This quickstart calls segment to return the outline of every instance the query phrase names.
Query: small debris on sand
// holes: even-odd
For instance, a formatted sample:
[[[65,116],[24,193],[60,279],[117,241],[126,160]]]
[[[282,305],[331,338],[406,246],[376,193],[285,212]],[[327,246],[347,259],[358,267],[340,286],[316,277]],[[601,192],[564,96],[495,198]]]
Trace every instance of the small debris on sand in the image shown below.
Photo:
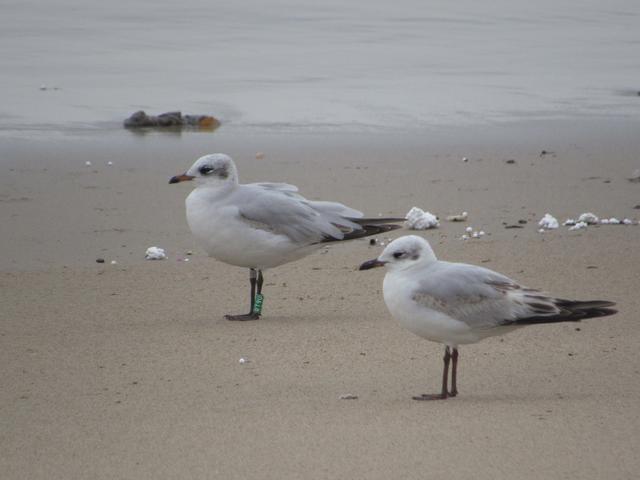
[[[582,214],[577,220],[570,218],[565,221],[562,225],[572,227],[568,230],[576,230],[582,228],[584,228],[589,225],[617,225],[621,224],[626,225],[633,225],[637,223],[633,220],[626,218],[621,220],[615,217],[607,218],[599,218],[592,213],[588,212]]]
[[[628,179],[631,182],[636,183],[640,183],[640,169],[636,169]]]
[[[406,221],[405,226],[410,229],[417,230],[422,230],[436,228],[439,226],[439,222],[436,216],[427,211],[427,213],[418,207],[414,206],[405,216]]]
[[[165,251],[165,250],[156,246],[152,246],[147,249],[145,255],[145,259],[148,260],[163,260],[167,258]]]
[[[358,396],[353,394],[344,394],[339,396],[339,399],[344,400],[353,400],[358,399]]]
[[[585,222],[581,221],[574,224],[574,225],[569,228],[569,230],[573,231],[574,230],[578,230],[580,229],[587,228],[588,224]]]
[[[446,217],[447,222],[448,221],[455,222],[462,222],[467,220],[468,216],[468,212],[465,211],[460,214],[450,215]]]
[[[259,160],[261,160],[265,158],[265,153],[263,152],[258,152],[255,154],[255,158]]]
[[[462,241],[463,240],[467,240],[471,238],[475,239],[479,239],[487,234],[482,230],[475,230],[470,226],[465,228],[466,233],[461,236]]]
[[[599,218],[591,212],[587,212],[582,214],[578,217],[578,222],[584,222],[588,224],[596,224],[599,222]]]
[[[559,223],[557,219],[550,214],[546,213],[543,218],[539,221],[538,225],[544,229],[555,229],[559,228]]]
[[[103,258],[97,258],[96,261],[96,263],[101,263],[101,264],[105,263],[105,259]]]

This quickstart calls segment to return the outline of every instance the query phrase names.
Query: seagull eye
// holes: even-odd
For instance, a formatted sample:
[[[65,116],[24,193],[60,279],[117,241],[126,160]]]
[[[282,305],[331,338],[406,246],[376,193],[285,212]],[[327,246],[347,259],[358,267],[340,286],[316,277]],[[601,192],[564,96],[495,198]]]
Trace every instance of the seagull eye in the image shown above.
[[[206,166],[204,166],[200,167],[199,172],[203,175],[207,175],[213,172],[213,167],[204,165]]]
[[[395,252],[394,254],[393,252],[393,257],[397,259],[404,257],[406,255],[405,252]]]

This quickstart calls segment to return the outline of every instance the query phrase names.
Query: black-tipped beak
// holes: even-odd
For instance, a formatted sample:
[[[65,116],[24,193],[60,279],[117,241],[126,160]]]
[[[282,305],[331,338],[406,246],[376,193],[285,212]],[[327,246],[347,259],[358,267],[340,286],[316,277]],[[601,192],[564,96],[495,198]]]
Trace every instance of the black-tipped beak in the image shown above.
[[[189,181],[193,179],[195,177],[188,175],[186,173],[184,174],[174,176],[169,180],[169,184],[173,184],[185,181]]]
[[[359,270],[366,270],[378,267],[382,267],[387,263],[377,259],[373,259],[365,262],[360,265]]]

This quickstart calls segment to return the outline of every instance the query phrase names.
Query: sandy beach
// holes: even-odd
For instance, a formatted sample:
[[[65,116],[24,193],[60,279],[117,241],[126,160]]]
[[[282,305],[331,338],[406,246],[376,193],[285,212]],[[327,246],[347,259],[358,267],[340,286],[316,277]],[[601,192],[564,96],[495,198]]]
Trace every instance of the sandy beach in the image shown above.
[[[102,478],[368,478],[509,478],[630,479],[640,471],[636,445],[640,439],[639,281],[637,263],[640,226],[592,226],[584,230],[538,232],[537,222],[547,211],[562,220],[590,211],[600,216],[639,219],[640,185],[628,181],[639,160],[638,125],[626,120],[540,123],[433,132],[423,138],[367,134],[249,135],[236,131],[201,134],[136,136],[121,130],[6,140],[0,147],[0,220],[3,226],[0,265],[0,464],[3,479]],[[169,177],[185,170],[200,154],[222,151],[235,157],[242,181],[284,181],[298,185],[307,198],[338,200],[373,215],[403,215],[414,205],[441,216],[469,211],[467,223],[442,222],[440,228],[418,233],[429,240],[440,258],[483,265],[565,298],[615,300],[621,312],[615,316],[568,324],[535,326],[461,349],[459,397],[444,402],[416,403],[410,396],[438,390],[443,349],[402,330],[386,311],[381,294],[383,271],[357,272],[357,265],[382,251],[364,239],[330,247],[300,261],[266,272],[264,317],[258,322],[225,322],[222,314],[246,309],[247,272],[207,258],[191,238],[184,216],[184,200],[190,187],[166,184]],[[153,244],[167,249],[168,261],[144,261],[144,251]],[[467,225],[487,232],[482,240],[460,240]]]
[[[0,17],[0,92],[0,431],[0,480],[158,479],[531,479],[620,480],[640,477],[640,356],[638,248],[640,237],[640,184],[628,180],[640,166],[640,68],[638,58],[640,6],[626,0],[580,0],[524,2],[429,1],[369,2],[271,0],[154,2],[137,1],[24,0],[4,3]],[[443,348],[404,331],[387,311],[382,298],[383,269],[361,272],[356,267],[382,253],[366,239],[329,246],[302,260],[265,272],[263,318],[254,322],[228,322],[223,314],[244,312],[248,305],[248,273],[207,257],[191,235],[183,212],[190,185],[168,185],[169,178],[184,171],[201,155],[221,151],[234,157],[242,182],[289,182],[308,198],[342,202],[371,216],[404,216],[414,205],[441,217],[468,211],[468,220],[421,232],[441,259],[487,266],[524,284],[569,299],[616,301],[618,315],[568,324],[534,326],[460,349],[458,398],[436,402],[415,402],[412,396],[439,390]],[[222,124],[215,132],[124,130],[122,121],[138,110],[215,116]],[[635,225],[603,225],[539,232],[538,221],[548,212],[561,222],[589,211],[604,218],[633,219]],[[143,256],[150,245],[165,248],[169,259],[149,262]],[[481,239],[460,239],[468,226],[487,233]],[[398,230],[377,239],[384,243],[411,232]]]

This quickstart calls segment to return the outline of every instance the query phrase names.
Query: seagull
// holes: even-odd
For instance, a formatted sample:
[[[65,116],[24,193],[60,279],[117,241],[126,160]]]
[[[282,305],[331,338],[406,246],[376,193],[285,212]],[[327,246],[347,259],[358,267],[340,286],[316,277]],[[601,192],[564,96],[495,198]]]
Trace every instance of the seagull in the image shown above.
[[[415,396],[414,400],[434,400],[455,397],[458,393],[456,382],[459,345],[475,343],[485,338],[504,334],[526,325],[576,321],[588,318],[607,316],[617,313],[613,302],[596,300],[588,301],[575,301],[552,297],[538,290],[524,287],[504,275],[482,267],[461,263],[453,263],[438,260],[427,240],[418,236],[411,235],[398,238],[389,243],[378,258],[364,262],[358,269],[363,270],[384,266],[387,270],[383,282],[383,296],[388,309],[401,325],[413,333],[428,340],[446,345],[441,393]],[[451,378],[451,390],[447,389],[449,363],[452,367]]]
[[[260,318],[263,304],[262,286],[264,280],[263,271],[301,258],[329,243],[359,238],[390,231],[401,227],[393,223],[405,221],[400,218],[364,218],[361,212],[336,202],[307,200],[298,193],[298,187],[284,183],[263,183],[239,184],[237,169],[231,157],[221,152],[200,157],[185,173],[170,178],[170,184],[193,180],[196,186],[186,199],[186,217],[190,229],[205,251],[211,256],[225,263],[250,269],[250,312],[242,315],[225,315],[226,319],[235,321],[256,320]]]

